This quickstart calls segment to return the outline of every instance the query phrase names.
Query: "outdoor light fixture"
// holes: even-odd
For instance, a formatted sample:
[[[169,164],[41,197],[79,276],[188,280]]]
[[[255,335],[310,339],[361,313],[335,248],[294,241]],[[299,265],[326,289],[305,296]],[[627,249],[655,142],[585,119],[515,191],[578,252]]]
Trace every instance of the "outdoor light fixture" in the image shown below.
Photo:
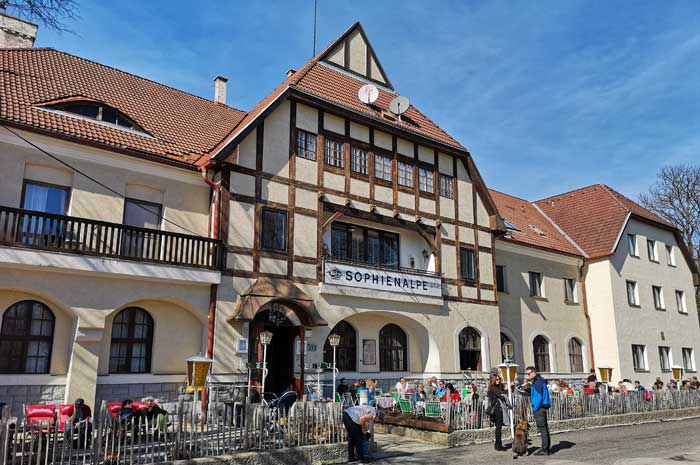
[[[268,372],[266,361],[267,355],[267,348],[271,341],[274,334],[269,331],[265,331],[260,334],[260,341],[263,346],[263,361],[262,376],[261,395],[261,399],[264,398],[265,386],[266,379]]]
[[[598,367],[600,374],[601,382],[608,383],[611,381],[613,368],[612,367],[604,366],[600,366]]]
[[[513,363],[511,359],[512,353],[512,343],[506,342],[503,346],[506,357],[506,361],[498,366],[500,372],[501,378],[507,382],[507,389],[510,406],[509,411],[510,419],[511,437],[515,437],[514,433],[513,408],[512,410],[513,400],[513,395],[511,387],[511,384],[516,378],[517,365]]]
[[[336,350],[340,343],[341,337],[339,334],[334,333],[328,336],[328,340],[333,349],[333,363],[332,367],[333,377],[333,403],[336,399],[336,388],[337,390],[336,381],[337,372],[336,365]]]
[[[188,388],[195,390],[199,390],[205,386],[213,361],[213,360],[200,354],[197,356],[191,357],[186,360],[187,364],[187,374]]]
[[[429,253],[426,249],[423,249],[421,253],[424,259],[427,260],[428,260],[430,254]]]
[[[681,380],[683,375],[683,368],[679,366],[676,365],[671,368],[672,370],[673,376],[675,380]]]
[[[329,343],[332,347],[336,347],[339,346],[340,342],[341,336],[337,334],[332,334],[328,336],[329,342]]]

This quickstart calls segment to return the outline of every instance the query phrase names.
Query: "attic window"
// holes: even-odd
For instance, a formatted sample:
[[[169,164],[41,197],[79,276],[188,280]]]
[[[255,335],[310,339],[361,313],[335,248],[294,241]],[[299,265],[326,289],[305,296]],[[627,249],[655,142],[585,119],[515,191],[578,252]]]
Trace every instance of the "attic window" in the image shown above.
[[[516,231],[520,231],[516,226],[512,224],[509,220],[505,219],[504,218],[504,223],[505,227],[509,230]]]
[[[539,235],[543,237],[546,237],[546,233],[545,233],[540,229],[536,226],[532,224],[528,224],[528,227],[533,231]]]
[[[54,105],[53,104],[52,109],[80,116],[98,121],[115,125],[122,128],[144,132],[143,130],[131,120],[122,113],[114,108],[98,102],[84,101],[73,101]]]

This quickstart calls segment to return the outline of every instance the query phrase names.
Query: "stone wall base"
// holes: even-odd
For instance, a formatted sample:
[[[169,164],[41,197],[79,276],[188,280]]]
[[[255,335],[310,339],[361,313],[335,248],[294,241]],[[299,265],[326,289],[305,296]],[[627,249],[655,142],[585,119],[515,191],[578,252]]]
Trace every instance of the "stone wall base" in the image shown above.
[[[148,397],[152,397],[161,403],[177,402],[180,389],[184,383],[135,383],[133,384],[97,384],[95,407],[94,410],[98,410],[103,400],[107,402],[120,402],[126,399],[130,399],[133,401],[139,401],[143,398]]]
[[[0,401],[10,406],[12,416],[22,417],[24,405],[41,404],[60,404],[64,403],[65,395],[65,385],[10,385],[6,386],[0,386]]]
[[[347,463],[347,442],[337,444],[325,444],[258,452],[246,452],[228,455],[174,461],[170,462],[161,462],[162,465],[287,465],[291,464],[300,465],[326,465]]]

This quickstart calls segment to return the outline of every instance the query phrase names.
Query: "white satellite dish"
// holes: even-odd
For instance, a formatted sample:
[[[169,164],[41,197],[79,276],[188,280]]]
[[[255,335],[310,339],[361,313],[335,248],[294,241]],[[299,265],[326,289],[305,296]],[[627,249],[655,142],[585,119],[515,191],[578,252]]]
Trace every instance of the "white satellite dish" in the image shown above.
[[[379,93],[377,87],[371,84],[366,84],[361,87],[358,92],[358,97],[360,101],[368,105],[373,103],[377,100]]]
[[[408,98],[404,96],[396,96],[390,103],[389,107],[390,111],[396,115],[400,118],[400,115],[406,111],[409,107],[410,103]]]

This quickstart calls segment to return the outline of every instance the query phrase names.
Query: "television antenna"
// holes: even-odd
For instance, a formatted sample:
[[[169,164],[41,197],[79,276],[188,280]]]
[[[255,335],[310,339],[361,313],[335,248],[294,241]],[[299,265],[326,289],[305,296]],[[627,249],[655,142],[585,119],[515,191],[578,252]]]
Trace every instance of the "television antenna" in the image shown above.
[[[398,116],[399,122],[401,119],[401,114],[405,112],[409,107],[410,103],[408,98],[404,96],[396,96],[390,103],[389,108],[391,112]]]
[[[377,100],[379,93],[377,87],[371,84],[366,84],[361,87],[358,91],[358,99],[363,103],[369,105],[373,103]]]

